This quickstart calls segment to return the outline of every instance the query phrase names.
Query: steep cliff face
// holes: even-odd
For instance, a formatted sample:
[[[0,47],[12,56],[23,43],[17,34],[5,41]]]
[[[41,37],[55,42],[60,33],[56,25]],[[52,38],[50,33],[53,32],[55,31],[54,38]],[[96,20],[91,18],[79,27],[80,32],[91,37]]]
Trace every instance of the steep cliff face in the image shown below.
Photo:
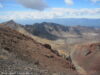
[[[100,73],[100,58],[99,60],[100,56],[100,43],[93,43],[91,44],[86,44],[79,46],[79,45],[74,47],[74,51],[71,53],[71,57],[74,64],[79,73],[83,75],[99,75]]]
[[[61,75],[69,74],[73,74],[75,75],[77,74],[76,71],[75,71],[70,67],[73,65],[68,62],[70,61],[67,61],[64,59],[58,56],[49,49],[42,45],[43,44],[38,43],[33,39],[18,32],[10,28],[5,26],[6,25],[0,25],[0,71],[1,75],[7,73],[7,74],[10,73],[27,73],[25,72],[29,73],[29,75],[33,74],[36,75],[41,75],[41,74],[45,75],[49,75],[55,73]]]

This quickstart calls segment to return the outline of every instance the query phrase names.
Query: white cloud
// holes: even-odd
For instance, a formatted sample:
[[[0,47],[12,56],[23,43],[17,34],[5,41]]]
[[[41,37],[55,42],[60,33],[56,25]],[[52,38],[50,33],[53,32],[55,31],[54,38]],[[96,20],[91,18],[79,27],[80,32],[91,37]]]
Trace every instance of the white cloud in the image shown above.
[[[100,18],[100,8],[96,8],[92,9],[93,8],[90,9],[86,8],[78,9],[64,8],[52,8],[48,11],[14,11],[4,12],[0,12],[1,14],[5,14],[4,15],[0,15],[0,19],[3,20],[1,19],[5,20],[9,20],[11,19],[18,20],[29,20],[42,19],[46,19],[61,18]]]
[[[24,6],[24,7],[29,8],[40,10],[43,10],[48,7],[46,3],[45,4],[44,0],[18,0],[16,1]]]
[[[90,0],[94,3],[95,3],[99,1],[100,1],[100,0]]]
[[[66,4],[71,5],[75,4],[74,3],[73,0],[64,0]]]
[[[14,1],[18,1],[16,2],[27,8],[29,8],[39,10],[43,10],[48,7],[48,6],[45,1],[46,0],[16,0]],[[11,0],[0,0],[0,7],[2,7],[1,1],[2,2],[9,1],[13,1]]]

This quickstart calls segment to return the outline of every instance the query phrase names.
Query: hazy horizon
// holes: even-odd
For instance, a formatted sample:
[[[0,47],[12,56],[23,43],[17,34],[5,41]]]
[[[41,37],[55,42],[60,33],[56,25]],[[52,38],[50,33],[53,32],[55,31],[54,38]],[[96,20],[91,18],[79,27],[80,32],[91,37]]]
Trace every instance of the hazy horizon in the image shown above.
[[[64,19],[72,19],[70,18],[75,19],[100,19],[100,0],[78,0],[80,1],[76,0],[53,0],[55,1],[47,0],[0,0],[0,22],[4,22],[12,19],[17,22],[23,24],[30,24],[40,22],[52,22],[57,23],[57,21],[55,21],[56,18],[56,20],[58,19],[62,20]],[[61,21],[60,25],[61,24],[65,24],[63,25],[67,24],[66,25],[68,24],[63,21]],[[59,24],[59,20],[58,20],[58,24]],[[98,21],[97,23],[99,23]]]

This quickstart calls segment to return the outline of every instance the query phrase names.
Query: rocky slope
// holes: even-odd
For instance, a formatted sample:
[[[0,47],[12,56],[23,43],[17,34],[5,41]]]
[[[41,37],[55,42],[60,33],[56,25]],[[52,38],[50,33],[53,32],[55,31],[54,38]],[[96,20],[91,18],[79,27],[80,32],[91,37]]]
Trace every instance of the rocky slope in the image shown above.
[[[23,27],[23,25],[19,24],[12,20],[9,21],[5,22],[2,23],[2,24],[7,26],[19,32],[29,36],[33,36],[30,34],[28,34],[30,33],[26,31]]]
[[[34,35],[44,38],[51,40],[56,40],[60,39],[67,40],[69,43],[72,39],[74,43],[75,39],[77,39],[76,43],[77,41],[78,43],[78,39],[82,39],[80,41],[83,39],[84,42],[86,40],[84,39],[92,40],[98,36],[100,36],[100,29],[97,29],[93,27],[78,26],[65,26],[54,23],[50,23],[45,22],[41,23],[37,23],[32,25],[27,25],[26,24],[25,29]]]
[[[9,21],[2,24],[6,24],[4,25],[8,26],[13,29],[16,30],[21,33],[25,35],[29,36],[34,39],[38,42],[42,43],[43,44],[50,44],[54,50],[57,50],[60,55],[66,58],[68,55],[69,57],[70,49],[72,46],[73,45],[89,42],[95,42],[100,41],[100,29],[98,28],[91,27],[79,26],[65,26],[54,23],[42,22],[44,23],[38,23],[31,25],[26,25],[24,26],[17,23],[12,20]]]
[[[0,25],[0,75],[4,75],[4,74],[8,75],[13,74],[20,75],[24,74],[25,75],[25,74],[32,75],[56,75],[54,74],[61,75],[77,75],[76,71],[73,68],[72,64],[68,61],[67,61],[64,59],[58,56],[54,53],[53,54],[52,50],[47,48],[43,45],[39,43],[38,43],[33,39],[18,32],[4,25]]]
[[[88,44],[78,45],[73,48],[73,52],[71,54],[72,61],[74,64],[78,72],[83,75],[100,75],[100,58],[99,60],[100,56],[100,43],[90,43]]]
[[[95,39],[96,40],[98,41],[100,36],[100,29],[98,28],[91,27],[79,26],[64,26],[59,24],[46,22],[40,23],[36,23],[32,25],[24,25],[24,26],[15,22],[12,20],[10,20],[10,21],[2,23],[3,24],[8,26],[20,32],[25,34],[29,34],[29,33],[38,37],[46,38],[46,39],[55,41],[56,40],[62,40],[66,41],[70,43],[72,42],[72,43],[76,42],[76,43],[90,40],[90,41]]]
[[[100,60],[99,61],[100,54],[100,43],[90,43],[93,42],[99,42],[100,33],[100,29],[98,28],[85,27],[79,26],[71,27],[67,27],[52,23],[44,23],[32,25],[28,25],[24,26],[18,25],[18,27],[16,27],[17,25],[18,24],[13,21],[2,23],[5,25],[0,25],[0,72],[1,74],[0,75],[11,73],[15,74],[20,75],[24,73],[30,75],[72,75],[99,75],[100,73],[100,64],[99,66]],[[73,45],[69,45],[71,39],[72,41],[72,42],[76,40],[77,42]],[[59,54],[60,54],[68,59],[66,60],[61,57],[59,57]],[[52,48],[57,47],[54,49],[57,49],[59,53],[53,50]],[[48,36],[50,37],[48,41],[48,39]],[[37,41],[41,43],[39,43],[35,42]],[[82,41],[80,43],[79,39],[80,40]],[[66,50],[66,52],[64,51],[62,50]],[[67,47],[71,46],[70,47],[70,48]],[[78,71],[79,74],[77,74]],[[9,25],[12,24],[11,26]],[[63,34],[66,33],[65,35]],[[47,38],[47,39],[43,39],[46,38]],[[50,45],[52,46],[51,48]],[[67,42],[66,40],[67,38]],[[69,49],[69,53],[68,51]]]

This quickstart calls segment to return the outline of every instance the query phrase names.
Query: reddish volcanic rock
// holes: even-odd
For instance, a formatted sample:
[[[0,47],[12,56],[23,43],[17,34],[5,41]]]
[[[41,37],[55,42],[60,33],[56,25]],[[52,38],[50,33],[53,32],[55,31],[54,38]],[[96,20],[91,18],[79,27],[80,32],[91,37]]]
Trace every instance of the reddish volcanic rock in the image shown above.
[[[87,44],[79,46],[80,45],[76,46],[75,46],[74,50],[71,54],[72,61],[74,64],[78,72],[83,75],[100,75],[100,43],[95,43],[91,44]]]
[[[50,45],[44,46],[42,44],[38,43],[33,39],[18,32],[10,28],[3,25],[0,25],[0,69],[0,75],[4,75],[2,74],[1,73],[1,72],[6,71],[11,72],[14,70],[14,73],[19,71],[23,72],[25,71],[26,73],[26,68],[32,68],[31,71],[33,73],[28,75],[51,75],[48,73],[50,72],[51,74],[54,73],[66,73],[64,74],[60,74],[63,75],[67,74],[72,75],[77,75],[77,72],[71,68],[72,64],[68,61],[64,59],[63,58],[58,56],[54,53],[52,52],[50,48],[48,48],[49,46]],[[39,74],[34,74],[35,71],[37,73],[36,70],[39,70]],[[12,69],[12,70],[11,70],[9,71],[9,66]],[[44,74],[45,72],[44,71],[47,71],[47,74]],[[43,70],[43,74],[42,74],[41,73],[42,69]],[[30,69],[27,71],[30,73]],[[34,65],[35,67],[35,68],[33,67]],[[1,68],[2,67],[4,68]],[[15,68],[13,69],[12,68]]]

